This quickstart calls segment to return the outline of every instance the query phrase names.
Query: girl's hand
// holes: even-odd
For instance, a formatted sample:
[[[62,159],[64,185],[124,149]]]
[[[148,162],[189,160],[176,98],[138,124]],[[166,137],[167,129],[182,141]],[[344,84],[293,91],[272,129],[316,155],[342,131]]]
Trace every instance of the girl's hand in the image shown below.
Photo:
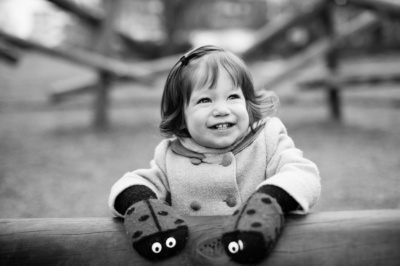
[[[147,199],[134,204],[126,211],[125,218],[125,228],[130,239],[131,239],[133,248],[142,256],[153,261],[161,260],[175,255],[182,251],[185,246],[188,236],[188,228],[185,222],[182,218],[172,207],[157,199]]]
[[[280,206],[274,198],[264,193],[254,193],[244,204],[229,217],[225,224],[222,239],[222,243],[228,255],[235,261],[241,263],[255,263],[259,262],[269,254],[280,234],[284,224],[284,217]]]

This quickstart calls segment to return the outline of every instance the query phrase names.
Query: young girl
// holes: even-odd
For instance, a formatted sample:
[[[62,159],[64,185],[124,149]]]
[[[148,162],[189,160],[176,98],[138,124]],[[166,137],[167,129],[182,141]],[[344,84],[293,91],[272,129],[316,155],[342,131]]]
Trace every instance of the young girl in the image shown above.
[[[281,121],[275,117],[271,117],[278,105],[277,97],[271,92],[254,90],[251,76],[244,62],[233,54],[216,46],[204,46],[188,52],[174,65],[166,81],[161,106],[162,119],[159,130],[167,136],[157,147],[149,169],[142,169],[127,173],[112,187],[109,199],[109,205],[114,214],[125,218],[125,225],[134,247],[142,256],[152,260],[156,260],[172,256],[184,248],[188,233],[184,216],[228,215],[222,238],[222,242],[228,255],[237,262],[250,263],[261,261],[272,248],[283,227],[283,213],[293,213],[306,214],[316,202],[320,194],[320,177],[316,165],[303,157],[302,152],[296,148]]]

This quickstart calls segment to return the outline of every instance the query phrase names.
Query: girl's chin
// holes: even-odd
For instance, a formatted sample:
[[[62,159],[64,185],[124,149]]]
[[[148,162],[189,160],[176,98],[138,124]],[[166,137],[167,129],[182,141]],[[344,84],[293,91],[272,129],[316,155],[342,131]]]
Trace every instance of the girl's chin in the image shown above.
[[[237,142],[241,140],[245,134],[246,133],[238,134],[240,133],[234,130],[228,130],[226,131],[213,131],[212,134],[208,134],[211,132],[205,132],[204,135],[200,135],[192,136],[195,142],[201,146],[208,148],[217,149],[224,149],[229,147],[233,145]]]
[[[227,140],[218,142],[218,141],[213,142],[209,143],[208,143],[204,146],[208,148],[219,149],[223,149],[227,148],[235,143],[236,139],[234,140]]]

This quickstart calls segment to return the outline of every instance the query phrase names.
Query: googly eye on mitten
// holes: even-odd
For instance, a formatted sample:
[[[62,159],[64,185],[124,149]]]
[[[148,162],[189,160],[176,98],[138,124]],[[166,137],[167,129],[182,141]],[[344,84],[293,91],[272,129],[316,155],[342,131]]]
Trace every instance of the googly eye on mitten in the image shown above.
[[[183,250],[186,244],[188,237],[188,227],[182,218],[172,207],[157,199],[145,199],[134,204],[126,211],[124,224],[128,235],[131,239],[133,248],[142,256],[149,260],[156,261],[168,258],[177,254]]]
[[[283,213],[280,206],[274,198],[264,193],[254,193],[244,204],[229,217],[224,226],[224,231],[222,237],[222,243],[227,254],[236,262],[245,264],[250,263],[257,263],[264,259],[271,251],[280,234],[284,224],[284,220]]]

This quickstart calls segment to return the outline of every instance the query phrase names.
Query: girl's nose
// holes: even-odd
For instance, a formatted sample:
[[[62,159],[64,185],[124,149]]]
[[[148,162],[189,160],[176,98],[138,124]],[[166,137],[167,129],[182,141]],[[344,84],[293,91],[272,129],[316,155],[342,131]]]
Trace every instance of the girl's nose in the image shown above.
[[[216,106],[215,107],[212,112],[212,115],[216,117],[219,116],[226,116],[230,114],[230,110],[229,109],[226,105],[221,104]]]

